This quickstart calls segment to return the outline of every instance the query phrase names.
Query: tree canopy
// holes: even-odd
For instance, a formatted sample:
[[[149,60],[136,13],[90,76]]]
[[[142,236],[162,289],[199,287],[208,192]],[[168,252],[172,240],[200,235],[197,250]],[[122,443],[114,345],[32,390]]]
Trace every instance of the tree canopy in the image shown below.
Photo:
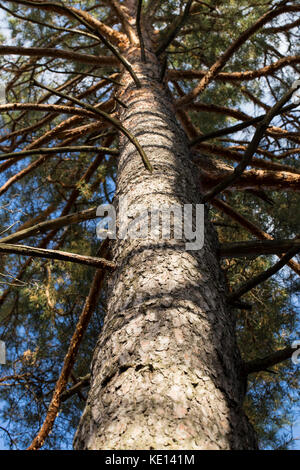
[[[1,406],[0,432],[8,448],[27,448],[45,419],[52,395],[64,364],[67,386],[60,390],[60,407],[53,431],[46,440],[45,448],[69,448],[85,402],[91,356],[105,315],[105,290],[97,300],[94,287],[102,283],[102,273],[114,268],[106,258],[106,247],[96,237],[96,206],[112,201],[115,190],[119,132],[124,133],[139,150],[145,166],[151,171],[151,164],[136,138],[128,133],[118,122],[118,111],[124,104],[115,95],[120,86],[120,75],[124,69],[130,71],[138,87],[138,79],[122,53],[134,42],[140,45],[142,54],[146,47],[141,33],[135,38],[123,2],[118,0],[41,2],[34,0],[2,1],[0,8],[6,19],[1,37],[0,54],[1,81],[5,96],[0,105],[0,228],[0,339],[6,342],[7,364],[1,366],[0,386]],[[248,367],[247,413],[259,435],[261,448],[285,448],[295,445],[291,429],[299,411],[299,369],[290,359],[292,342],[299,339],[299,208],[300,170],[298,157],[300,148],[299,110],[293,85],[299,77],[300,56],[299,45],[300,5],[295,1],[219,1],[140,0],[137,22],[150,31],[163,67],[161,82],[171,94],[179,120],[190,141],[191,157],[200,176],[199,187],[210,207],[211,218],[219,234],[221,263],[230,289],[237,320],[237,335],[243,358]],[[241,294],[238,289],[282,261],[277,272],[271,273]],[[84,338],[78,334],[78,322],[84,313]],[[277,361],[271,358],[280,351],[285,353]],[[257,143],[252,137],[261,133]]]

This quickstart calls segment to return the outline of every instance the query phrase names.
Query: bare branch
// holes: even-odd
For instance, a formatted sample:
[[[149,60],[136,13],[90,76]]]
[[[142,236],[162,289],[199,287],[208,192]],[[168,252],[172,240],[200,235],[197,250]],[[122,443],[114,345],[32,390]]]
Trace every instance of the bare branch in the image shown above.
[[[214,138],[223,136],[234,133],[256,124],[262,121],[266,116],[266,114],[264,114],[248,120],[239,124],[215,131],[208,134],[199,136],[190,143],[191,146],[194,146],[200,143]],[[292,104],[282,108],[279,114],[282,114],[293,109],[298,105]]]
[[[279,167],[274,171],[270,170],[257,170],[255,169],[245,170],[242,175],[227,188],[229,190],[246,190],[289,191],[300,192],[300,170],[283,164],[281,170],[279,164],[274,164]],[[221,181],[228,175],[232,175],[234,168],[223,162],[217,159],[211,159],[206,156],[197,155],[193,160],[200,167],[200,176],[203,188],[209,190]],[[274,165],[271,161],[270,163],[270,168]],[[269,163],[265,161],[265,165]]]
[[[72,337],[67,353],[65,357],[63,367],[58,380],[43,424],[39,432],[28,448],[28,450],[37,450],[43,445],[53,426],[61,404],[63,391],[65,391],[70,374],[74,365],[80,344],[87,328],[92,314],[100,294],[104,278],[104,270],[97,270],[94,277],[88,296]],[[102,255],[107,256],[107,245],[105,242],[102,249]]]
[[[259,143],[272,119],[279,113],[283,105],[290,99],[296,89],[292,86],[277,103],[268,111],[263,119],[259,124],[250,143],[249,144],[241,161],[237,167],[234,170],[232,174],[226,178],[213,189],[202,197],[202,202],[204,203],[210,200],[227,187],[233,184],[242,174],[245,169],[250,163],[253,156],[259,144]]]
[[[100,66],[111,65],[117,65],[118,61],[115,57],[111,56],[98,56],[87,54],[83,54],[75,52],[52,48],[41,48],[31,47],[27,48],[16,46],[6,46],[0,45],[0,55],[18,55],[23,56],[44,57],[48,57],[65,59],[86,64],[92,64]]]
[[[75,153],[76,152],[102,152],[113,155],[118,155],[119,153],[118,149],[114,149],[110,148],[93,146],[69,146],[67,147],[55,147],[34,149],[8,153],[0,154],[0,161],[9,159],[14,158],[16,161],[27,156],[45,154],[57,154],[69,152]]]
[[[211,203],[219,210],[220,210],[238,223],[249,232],[261,240],[273,240],[273,237],[259,228],[247,218],[244,217],[238,212],[229,205],[223,201],[218,198],[214,198]],[[289,267],[297,274],[300,275],[300,265],[296,262],[293,259],[288,262]]]
[[[96,218],[96,208],[93,208],[61,217],[55,219],[42,222],[38,223],[34,225],[7,236],[0,239],[0,243],[6,243],[17,242],[29,237],[55,229],[87,220],[90,220]]]
[[[113,8],[125,31],[132,45],[136,45],[138,44],[138,40],[135,33],[133,26],[130,24],[129,17],[125,8],[119,1],[120,0],[110,0],[109,3],[111,3],[112,7]]]
[[[77,19],[80,23],[87,24],[91,27],[96,31],[100,32],[107,37],[112,41],[117,44],[124,48],[125,48],[128,42],[126,36],[110,27],[98,20],[93,16],[83,10],[78,9],[71,6],[66,6],[61,3],[55,2],[42,2],[34,0],[33,1],[25,0],[13,0],[13,2],[19,4],[29,6],[56,13],[62,14],[67,17],[73,19]],[[8,1],[10,0],[3,0]]]
[[[300,249],[300,239],[286,239],[282,240],[268,240],[260,241],[260,240],[240,242],[230,243],[222,243],[220,246],[219,253],[220,257],[225,258],[232,258],[253,256],[275,254],[280,254],[285,253],[292,248],[298,246]]]
[[[261,17],[251,26],[240,35],[227,49],[206,73],[197,86],[188,94],[177,102],[177,106],[181,106],[191,101],[204,91],[209,84],[237,50],[255,33],[268,22],[281,14],[293,11],[300,11],[300,5],[287,5],[270,10]]]
[[[10,14],[11,15],[23,21],[27,21],[34,24],[39,24],[37,25],[48,27],[48,28],[64,32],[82,35],[82,36],[86,36],[94,39],[98,39],[98,37],[94,35],[81,30],[72,29],[55,26],[53,25],[29,18],[24,17],[7,8],[2,5],[1,4],[0,8],[4,10]]]
[[[237,147],[223,147],[218,145],[206,143],[202,143],[197,145],[197,150],[201,151],[202,154],[209,155],[218,156],[234,161],[239,162],[243,159],[243,154],[237,151]],[[296,168],[285,165],[280,164],[260,158],[253,157],[251,161],[251,166],[257,168],[278,171],[289,171],[298,174],[299,170]],[[201,155],[195,155],[193,159],[196,163],[198,160],[202,161]],[[256,153],[260,153],[260,149],[258,148]]]
[[[82,387],[86,387],[89,386],[90,382],[91,374],[87,374],[86,376],[79,378],[77,383],[68,389],[64,391],[61,395],[61,402],[63,402],[65,401],[78,392]]]
[[[25,1],[20,3],[37,6],[43,8],[47,7],[61,11],[67,13],[67,15],[78,20],[82,24],[86,26],[88,30],[95,34],[123,65],[127,69],[131,75],[137,87],[141,86],[140,82],[135,73],[131,65],[126,58],[122,56],[116,47],[110,42],[109,37],[115,38],[119,38],[120,33],[111,28],[107,27],[107,26],[90,15],[87,12],[70,7],[62,6],[61,4],[48,2],[33,2]]]
[[[39,257],[49,259],[65,261],[91,266],[99,268],[108,268],[115,269],[115,264],[107,260],[102,258],[98,258],[87,256],[66,252],[39,248],[22,245],[16,245],[5,243],[0,243],[0,253],[16,254],[24,256],[28,256]]]
[[[57,114],[74,114],[83,116],[94,117],[93,113],[86,110],[81,109],[83,108],[78,108],[67,106],[51,104],[26,103],[25,103],[7,103],[9,104],[0,105],[0,113],[7,113],[8,111],[29,110],[37,111],[50,112]]]
[[[235,291],[228,296],[228,303],[232,303],[239,299],[240,297],[248,292],[255,287],[268,279],[275,274],[290,261],[292,257],[293,257],[300,251],[300,247],[297,242],[297,246],[292,247],[279,261],[270,268],[265,271],[244,284]]]
[[[271,367],[289,359],[290,359],[293,354],[297,349],[297,348],[288,347],[283,349],[276,351],[262,358],[258,358],[254,360],[244,363],[243,368],[243,374],[246,375],[259,372],[264,371]]]
[[[163,53],[172,42],[179,33],[181,29],[184,25],[189,15],[190,9],[192,5],[193,0],[188,0],[185,8],[183,13],[180,18],[179,18],[171,28],[167,36],[163,42],[159,47],[156,52],[156,55],[159,56]]]
[[[252,80],[262,77],[274,74],[274,72],[286,66],[290,66],[294,64],[300,64],[300,55],[295,56],[290,56],[282,58],[275,62],[260,69],[253,70],[242,72],[220,72],[215,75],[214,79],[219,81],[236,83],[237,82]],[[206,73],[205,71],[190,69],[192,70],[169,70],[167,73],[167,78],[172,81],[173,80],[181,80],[185,79],[189,80],[196,79],[201,79],[205,77]],[[181,106],[190,104],[190,101],[180,105]]]
[[[272,34],[276,33],[285,32],[296,27],[300,25],[300,19],[298,19],[294,21],[295,22],[285,24],[281,26],[264,28],[263,31],[263,32],[272,33]]]
[[[146,63],[146,59],[144,42],[143,37],[141,26],[141,16],[143,0],[138,0],[137,14],[136,19],[136,26],[140,44],[141,52],[141,60],[145,63]]]

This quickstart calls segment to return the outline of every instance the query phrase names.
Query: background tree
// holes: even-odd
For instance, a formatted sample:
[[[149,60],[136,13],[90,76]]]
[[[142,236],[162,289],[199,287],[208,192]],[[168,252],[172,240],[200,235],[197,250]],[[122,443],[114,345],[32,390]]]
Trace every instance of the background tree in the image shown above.
[[[170,100],[166,114],[176,112],[177,120],[168,126],[167,132],[179,122],[186,133],[167,150],[174,155],[185,152],[189,160],[179,172],[181,178],[196,186],[189,202],[206,201],[221,244],[216,248],[228,286],[232,326],[236,320],[236,332],[244,363],[234,358],[241,396],[248,376],[248,391],[244,406],[264,448],[284,447],[292,443],[292,436],[281,431],[292,423],[300,372],[289,360],[293,351],[291,344],[297,337],[297,298],[299,267],[296,257],[299,214],[299,165],[296,159],[299,149],[298,107],[291,101],[291,85],[298,77],[299,52],[298,33],[300,7],[294,2],[202,2],[198,1],[138,2],[42,2],[25,1],[1,2],[9,21],[10,35],[0,47],[2,80],[5,84],[6,103],[0,106],[2,125],[0,165],[1,223],[1,338],[7,345],[8,363],[3,369],[1,380],[3,433],[12,447],[26,447],[45,423],[31,447],[37,448],[44,443],[49,449],[69,446],[87,397],[91,357],[107,310],[106,291],[101,289],[105,272],[110,283],[108,291],[109,311],[113,312],[111,291],[117,287],[115,272],[119,273],[126,246],[99,245],[96,235],[96,206],[112,200],[118,176],[118,193],[128,187],[134,193],[139,178],[155,186],[161,183],[158,166],[163,164],[164,148],[157,157],[150,142],[143,142],[146,121],[130,122],[131,94],[144,92],[145,69],[159,71],[150,84],[163,99]],[[135,368],[135,379],[141,377],[142,383],[158,369],[125,360],[118,371],[104,372],[102,388],[113,386],[116,399],[119,387],[128,387],[131,369]],[[185,413],[172,396],[180,425],[181,439],[189,439]],[[215,441],[215,430],[211,427],[207,447],[237,447],[241,442]],[[241,297],[239,288],[258,276],[258,280]],[[82,442],[86,434],[83,419],[76,443]],[[173,278],[172,271],[162,284],[163,293]],[[139,337],[142,333],[136,328],[126,334]],[[208,240],[215,239],[209,223]],[[127,167],[129,149],[133,167]],[[182,324],[176,331],[180,344]],[[150,115],[155,105],[148,99]],[[243,444],[244,448],[255,445],[249,441]],[[128,264],[126,269],[142,272]],[[112,430],[116,437],[124,430]],[[119,358],[124,352],[120,341]],[[156,127],[155,140],[161,139]],[[61,250],[67,253],[63,259],[59,255]],[[105,262],[113,256],[115,264]],[[49,434],[59,410],[53,432]],[[162,446],[177,446],[163,441]],[[93,385],[89,401],[96,391]],[[199,445],[190,439],[190,447]],[[157,354],[164,357],[164,347]]]

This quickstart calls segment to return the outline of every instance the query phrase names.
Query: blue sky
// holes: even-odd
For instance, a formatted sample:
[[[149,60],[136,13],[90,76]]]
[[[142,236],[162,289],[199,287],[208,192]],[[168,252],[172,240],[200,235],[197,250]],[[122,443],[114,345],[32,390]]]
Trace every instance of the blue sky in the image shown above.
[[[5,14],[2,9],[1,11],[0,9],[0,31],[2,35],[6,38],[5,43],[8,44],[12,44],[9,38],[8,34],[8,30],[5,21]],[[293,429],[293,433],[295,438],[300,438],[300,411],[299,406],[295,411],[295,415],[298,415],[298,418],[296,424]],[[7,448],[4,441],[2,436],[2,432],[0,432],[0,450],[3,450]],[[300,439],[295,441],[294,449],[300,450]],[[0,364],[0,372],[2,375],[2,369],[1,371],[2,366]],[[5,423],[0,423],[0,427],[1,425],[5,426]],[[300,367],[298,366],[300,365],[296,366],[294,367]],[[1,408],[1,404],[0,402],[0,406]]]

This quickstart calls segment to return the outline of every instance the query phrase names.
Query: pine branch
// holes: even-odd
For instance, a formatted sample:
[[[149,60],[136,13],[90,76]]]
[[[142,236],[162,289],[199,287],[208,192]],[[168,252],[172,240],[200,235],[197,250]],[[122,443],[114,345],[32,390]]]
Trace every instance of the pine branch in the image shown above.
[[[2,195],[15,183],[20,180],[43,164],[47,159],[47,154],[44,154],[39,158],[35,160],[25,168],[14,174],[0,187],[0,195]],[[5,165],[8,164],[7,166],[14,164],[14,160],[13,158],[3,163],[2,169],[1,167],[1,172],[5,170],[6,169]]]
[[[51,24],[42,22],[31,18],[27,18],[17,14],[17,13],[10,9],[5,7],[2,5],[0,5],[0,8],[4,10],[14,17],[22,20],[23,21],[27,21],[34,24],[38,24],[38,25],[47,27],[55,30],[69,33],[78,34],[84,36],[89,37],[93,39],[98,39],[98,37],[90,33],[85,32],[85,31],[68,28],[59,27]]]
[[[25,109],[26,110],[31,110],[36,111],[49,112],[57,114],[70,114],[74,115],[87,116],[93,119],[94,115],[91,111],[69,106],[50,104],[26,103],[9,103],[7,104],[0,105],[0,113],[6,113],[10,111],[16,111]]]
[[[39,158],[35,160],[25,168],[20,171],[12,176],[4,183],[0,189],[0,195],[4,194],[14,183],[20,180],[46,162],[48,158],[52,155],[52,152],[45,153]],[[30,145],[26,147],[27,149],[31,148],[35,148],[39,143],[43,143],[45,141],[51,140],[51,138],[57,135],[58,129],[65,126],[70,122],[74,122],[73,118],[70,118],[70,120],[65,121],[56,127],[57,128],[52,129],[35,141],[33,141]],[[0,167],[0,173],[7,169],[11,165],[15,163],[14,157],[3,163]],[[70,144],[74,140],[74,136],[64,141],[63,140],[61,147],[64,147],[65,144]],[[75,115],[75,121],[77,118]],[[99,152],[102,154],[104,152]]]
[[[288,239],[282,240],[266,240],[262,241],[258,240],[233,243],[224,243],[220,245],[219,253],[220,257],[225,258],[232,258],[254,256],[262,255],[279,254],[285,253],[292,248],[298,246],[300,250],[300,239],[296,239],[292,240]]]
[[[272,27],[264,28],[263,32],[271,33],[274,34],[282,32],[286,32],[291,29],[296,28],[294,27],[300,26],[300,19],[298,19],[294,21],[295,22],[285,24],[285,25],[274,27]]]
[[[110,127],[107,122],[96,121],[92,122],[92,123],[72,128],[59,132],[59,138],[66,138],[76,140],[81,137],[86,137],[88,140],[85,142],[91,142],[97,139],[94,138],[90,138],[87,136],[91,133],[94,134],[94,132],[100,130],[104,131],[101,133],[102,137],[105,133],[105,130]],[[114,128],[114,131],[110,131],[116,135],[117,132]]]
[[[71,214],[51,220],[41,222],[29,227],[22,230],[18,230],[17,232],[2,238],[0,238],[0,244],[14,242],[18,242],[26,238],[46,232],[50,230],[57,229],[69,225],[89,220],[96,218],[96,208],[92,208],[83,211]]]
[[[56,13],[62,14],[67,17],[72,19],[76,19],[81,23],[87,25],[97,31],[99,31],[104,35],[109,38],[115,43],[119,44],[125,48],[127,44],[127,39],[125,35],[110,27],[98,20],[87,12],[83,10],[78,9],[71,6],[67,6],[62,3],[54,2],[46,2],[23,0],[13,0],[13,3],[24,5]],[[2,0],[7,2],[12,0]]]
[[[295,91],[295,87],[291,87],[275,105],[267,112],[265,116],[259,124],[250,143],[249,144],[245,152],[242,160],[239,164],[234,170],[232,174],[226,178],[213,189],[206,194],[202,198],[202,204],[209,201],[222,191],[223,191],[229,186],[233,184],[242,174],[245,169],[250,163],[253,156],[263,136],[271,121],[281,110],[283,106],[291,97]],[[296,89],[300,87],[299,85]]]
[[[143,37],[141,26],[141,16],[143,0],[138,0],[137,12],[136,19],[136,26],[140,44],[141,54],[141,59],[145,64],[146,62],[145,47]]]
[[[51,431],[59,411],[62,400],[62,395],[67,386],[68,380],[73,368],[79,348],[80,344],[88,326],[97,301],[99,297],[103,283],[105,270],[97,270],[94,276],[94,278],[82,312],[80,316],[71,340],[69,346],[60,375],[55,387],[45,420],[37,435],[33,440],[27,450],[38,450],[44,444],[45,440]],[[108,251],[106,240],[102,245],[101,255],[106,256]]]
[[[279,261],[270,268],[265,271],[244,284],[231,294],[227,298],[228,303],[232,303],[251,290],[268,279],[275,274],[290,261],[292,257],[293,257],[300,251],[300,247],[297,242],[296,247],[292,247]]]
[[[140,88],[141,86],[140,82],[131,65],[128,61],[109,40],[106,36],[107,30],[113,31],[113,34],[120,34],[112,29],[105,26],[105,25],[83,11],[79,11],[72,7],[66,7],[59,4],[48,2],[38,3],[40,2],[34,2],[24,1],[20,3],[44,7],[49,6],[57,7],[68,13],[68,15],[78,20],[78,22],[86,26],[86,28],[96,35],[101,41],[113,54],[123,65],[128,71],[132,77],[137,87]],[[0,52],[1,54],[1,47]]]
[[[39,121],[30,126],[12,132],[3,136],[0,136],[0,142],[5,141],[21,134],[25,135],[26,133],[37,129],[54,119],[55,116],[50,114],[45,117]],[[108,77],[102,79],[94,85],[91,86],[84,91],[78,95],[78,98],[82,98],[89,95],[94,92],[95,92],[103,87],[113,78],[118,76],[118,74],[113,74]],[[43,97],[43,99],[53,95],[49,93],[46,93]],[[103,107],[108,105],[109,101],[108,102],[99,104]],[[71,120],[65,122],[73,123],[74,119],[72,117]],[[60,92],[64,86],[58,88]],[[78,118],[75,116],[75,120]],[[18,119],[21,117],[19,115]],[[23,142],[21,141],[19,144]]]
[[[109,40],[106,36],[108,28],[116,34],[115,30],[108,27],[102,23],[98,21],[98,27],[95,27],[94,23],[95,19],[91,16],[82,11],[79,15],[79,11],[71,7],[65,7],[64,5],[63,9],[76,19],[99,38],[101,41],[113,54],[123,65],[128,71],[132,77],[137,87],[140,88],[141,86],[140,82],[131,65],[128,61]]]
[[[249,191],[253,192],[262,191],[269,191],[300,192],[300,174],[283,171],[270,171],[250,169],[251,170],[245,170],[241,176],[229,186],[226,189],[230,191],[238,190],[239,191]],[[234,169],[226,165],[223,169],[220,165],[209,165],[201,164],[198,159],[200,169],[202,185],[205,190],[207,189],[214,188],[217,183],[224,180],[224,176],[232,174]],[[270,198],[264,197],[266,201],[271,202]]]
[[[192,101],[203,92],[229,60],[248,39],[267,23],[276,17],[284,13],[291,12],[300,11],[300,5],[288,5],[273,9],[271,9],[262,16],[251,26],[246,30],[232,43],[215,63],[208,70],[195,88],[177,102],[177,106],[180,107]]]
[[[180,18],[176,21],[174,25],[169,32],[166,38],[165,39],[156,51],[156,55],[159,57],[168,47],[179,33],[181,29],[184,25],[189,15],[190,9],[192,5],[193,1],[194,0],[188,0],[185,8],[183,13]]]
[[[238,162],[242,162],[241,161],[244,155],[236,150],[236,146],[232,147],[223,147],[218,145],[206,143],[202,143],[197,145],[197,150],[201,151],[202,154],[206,155],[219,156],[223,158]],[[287,171],[292,173],[299,174],[299,169],[285,165],[280,164],[260,158],[253,157],[251,160],[251,166],[256,168],[269,170],[274,171]],[[194,155],[193,160],[195,163],[203,161],[203,156],[199,155]],[[261,153],[259,147],[256,153]]]
[[[68,100],[69,100],[90,111],[94,112],[95,114],[100,116],[112,124],[116,128],[126,136],[136,148],[141,156],[143,162],[146,169],[152,173],[153,169],[144,151],[140,145],[137,139],[125,128],[123,126],[120,121],[112,117],[108,114],[100,109],[88,104],[81,101],[72,96],[59,92],[39,83],[35,80],[33,80],[34,84]]]
[[[262,230],[254,224],[247,218],[243,216],[229,205],[223,201],[218,198],[214,198],[211,203],[212,205],[238,223],[245,229],[253,235],[262,240],[273,240],[272,236]],[[300,267],[299,263],[295,262],[294,260],[290,260],[287,264],[296,274],[300,275]]]
[[[137,87],[137,88],[141,88],[141,84],[137,76],[128,60],[111,44],[109,40],[104,37],[100,32],[96,31],[95,32],[95,33],[103,43],[115,56],[122,64],[127,71],[128,71],[135,83]]]
[[[90,382],[91,374],[87,374],[86,376],[79,378],[77,383],[68,389],[63,392],[60,397],[61,402],[63,402],[70,398],[72,396],[80,391],[82,387],[86,387],[89,386]]]
[[[103,159],[103,154],[99,153],[96,157],[91,163],[80,179],[78,183],[88,183],[95,172],[101,163]],[[60,215],[62,217],[67,215],[70,211],[73,205],[78,197],[80,193],[79,189],[77,188],[72,191]],[[52,229],[42,240],[39,244],[39,248],[46,248],[56,235],[59,229]],[[17,280],[21,280],[31,262],[33,258],[27,258],[26,262],[22,266],[18,273],[15,277]],[[0,308],[9,296],[11,292],[11,288],[7,288],[0,297]],[[56,244],[54,248],[57,249],[60,247],[63,242],[63,236]],[[105,142],[106,145],[111,145],[113,139],[110,135]],[[0,317],[0,321],[3,321],[3,319],[7,319],[7,315]],[[99,256],[102,254],[99,252]]]
[[[0,243],[0,253],[17,254],[16,255],[37,257],[49,259],[56,260],[71,262],[99,268],[108,268],[113,269],[115,268],[115,264],[107,260],[102,258],[98,258],[76,254],[67,252],[45,249],[22,245],[16,245],[5,243]]]
[[[290,66],[294,64],[300,64],[300,56],[298,55],[292,56],[284,57],[275,62],[260,69],[252,70],[241,72],[219,72],[214,76],[214,80],[225,82],[240,83],[238,82],[253,80],[262,77],[266,77],[274,74],[274,72],[286,66]],[[187,80],[200,79],[204,78],[207,72],[205,71],[191,69],[189,70],[170,70],[166,73],[169,80]],[[186,102],[183,106],[191,105],[191,102]]]
[[[102,147],[92,146],[69,146],[67,147],[55,147],[26,150],[18,152],[4,153],[0,154],[0,161],[9,159],[13,158],[16,161],[27,156],[37,155],[42,154],[57,154],[69,152],[75,153],[76,152],[90,152],[94,153],[99,152],[104,152],[105,154],[116,155],[120,154],[118,149]]]
[[[40,128],[41,126],[50,122],[55,118],[56,114],[51,113],[47,113],[44,117],[30,126],[16,130],[13,131],[0,137],[0,142],[7,141],[10,139],[12,140],[13,137],[21,134],[22,138],[18,141],[18,145],[22,144],[26,138],[26,133]],[[80,74],[75,74],[75,78],[68,80],[60,86],[58,88],[60,91],[72,85],[77,83],[82,80]],[[14,124],[21,122],[26,115],[28,111],[23,111],[16,117],[14,117]],[[38,99],[37,104],[43,103],[47,99],[51,97],[50,93],[43,93],[45,94]],[[58,105],[62,102],[60,98],[56,103],[52,103]],[[9,88],[9,84],[6,88],[6,92]]]
[[[137,39],[134,28],[133,27],[130,23],[129,19],[129,15],[127,13],[125,5],[120,4],[120,0],[110,0],[111,5],[122,25],[130,42],[131,45],[137,45]],[[135,6],[136,5],[132,5],[131,13],[134,14]]]
[[[266,114],[264,114],[248,120],[239,124],[215,131],[208,134],[199,136],[190,143],[191,147],[208,140],[234,133],[235,133],[248,127],[256,124],[262,121],[266,116]],[[298,106],[294,104],[290,104],[282,109],[278,114],[282,114],[293,109],[293,108]]]
[[[288,347],[283,349],[276,351],[262,358],[258,358],[254,360],[244,363],[243,368],[243,374],[246,375],[263,371],[286,360],[290,358],[297,349],[297,348]]]
[[[18,55],[22,56],[43,57],[59,58],[82,63],[85,64],[91,64],[96,65],[99,67],[105,65],[117,65],[118,63],[115,57],[105,56],[98,56],[87,54],[83,54],[75,52],[52,48],[40,48],[34,47],[24,48],[26,47],[0,45],[0,55]]]

